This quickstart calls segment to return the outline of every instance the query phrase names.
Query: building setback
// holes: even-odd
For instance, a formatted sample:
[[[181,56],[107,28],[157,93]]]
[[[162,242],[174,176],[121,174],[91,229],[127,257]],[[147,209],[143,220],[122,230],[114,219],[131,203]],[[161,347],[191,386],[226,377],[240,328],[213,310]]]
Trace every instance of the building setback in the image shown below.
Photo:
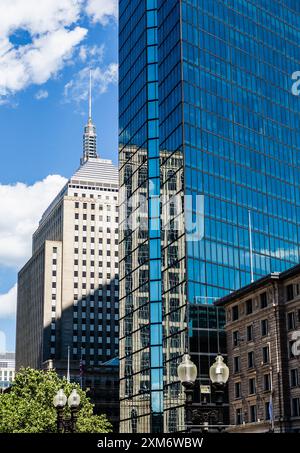
[[[28,366],[41,369],[57,368],[62,375],[67,373],[68,347],[70,352],[70,367],[75,379],[79,379],[81,359],[84,370],[96,367],[118,355],[118,182],[118,171],[111,161],[98,158],[96,147],[96,132],[90,114],[83,138],[84,151],[80,166],[45,212],[33,237],[32,256],[20,272],[18,278],[17,326],[16,353],[16,367]]]
[[[119,147],[120,177],[120,367],[121,431],[126,432],[176,431],[184,429],[183,405],[184,397],[177,375],[177,367],[184,352],[188,349],[199,371],[200,384],[208,384],[208,371],[219,349],[223,318],[218,310],[209,309],[215,300],[251,282],[271,272],[280,272],[299,263],[299,242],[300,126],[299,99],[291,94],[291,74],[299,68],[300,14],[298,6],[292,1],[222,0],[119,0]],[[190,316],[198,310],[198,333]],[[250,248],[249,229],[252,233],[252,254]]]
[[[300,432],[300,266],[298,265],[282,273],[273,273],[219,300],[215,304],[226,309],[226,325],[228,364],[230,371],[229,383],[230,421],[232,426],[229,431],[240,432],[266,432],[270,430],[277,432]]]

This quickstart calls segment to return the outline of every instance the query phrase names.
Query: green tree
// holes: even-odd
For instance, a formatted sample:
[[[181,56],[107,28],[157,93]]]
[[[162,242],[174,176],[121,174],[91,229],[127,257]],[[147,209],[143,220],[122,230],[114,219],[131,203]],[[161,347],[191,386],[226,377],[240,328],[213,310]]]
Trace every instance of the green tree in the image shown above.
[[[81,402],[78,415],[77,428],[77,432],[96,433],[107,433],[112,431],[112,426],[105,415],[98,416],[93,414],[93,406],[86,394],[78,384],[68,383],[66,379],[61,379],[54,370],[46,372],[28,368],[19,370],[9,393],[0,394],[0,433],[28,433],[57,432],[56,421],[56,410],[53,405],[53,398],[61,387],[68,396],[75,387],[80,396]]]

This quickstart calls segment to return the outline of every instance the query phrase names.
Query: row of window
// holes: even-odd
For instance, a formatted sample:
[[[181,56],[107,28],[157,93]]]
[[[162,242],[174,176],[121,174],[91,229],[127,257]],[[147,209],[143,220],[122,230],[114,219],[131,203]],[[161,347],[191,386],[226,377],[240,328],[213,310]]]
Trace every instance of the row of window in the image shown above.
[[[241,408],[236,409],[236,419],[235,421],[237,425],[241,425],[244,421],[253,422],[251,423],[256,422],[258,421],[257,414],[257,406],[255,405],[250,405],[249,408],[249,416],[248,420],[245,420],[245,419],[247,415]],[[300,415],[300,398],[292,398],[291,401],[291,416],[294,417],[299,417]],[[265,406],[264,415],[265,420],[270,420],[270,404],[269,402],[265,402]]]
[[[102,308],[106,308],[106,312],[108,313],[112,312],[110,311],[111,309],[110,298],[109,295],[106,299],[106,303],[104,305],[102,301],[99,301],[98,306],[98,311],[101,312]],[[119,305],[117,301],[116,301],[114,305],[113,305],[115,308],[114,312],[117,314],[119,313],[118,307]],[[95,312],[95,308],[94,306],[90,306],[89,309],[89,311],[91,314]],[[86,313],[87,309],[87,307],[86,306],[82,306],[81,309],[81,313]],[[74,308],[74,312],[78,311],[78,305],[74,305],[73,310]]]
[[[87,194],[83,193],[82,194],[74,193],[74,197],[78,197],[79,196],[83,198],[86,198],[87,196]],[[94,195],[95,194],[89,194],[89,198],[95,198]],[[105,196],[106,201],[107,200],[109,200],[112,198],[108,196]],[[113,198],[116,202],[118,198],[119,197],[115,196]],[[98,195],[98,198],[104,198],[104,196],[100,195]],[[87,188],[93,190],[96,188]],[[115,191],[114,189],[110,189],[109,190],[114,191]],[[101,190],[107,190],[109,189],[100,189]],[[69,186],[74,188],[76,186]]]
[[[262,387],[263,391],[270,391],[272,390],[271,385],[271,377],[270,373],[267,373],[263,375],[263,385]],[[257,394],[256,393],[256,379],[257,378],[253,377],[248,380],[248,396]],[[235,382],[234,389],[234,393],[235,399],[239,399],[242,398],[242,386],[241,382]]]
[[[233,346],[234,347],[240,346],[240,342],[245,340],[246,339],[247,342],[254,341],[254,331],[253,324],[251,324],[246,327],[246,338],[240,336],[240,332],[238,330],[233,332],[232,336],[232,340]],[[260,323],[260,329],[261,337],[266,337],[269,333],[269,324],[268,319],[262,319]]]
[[[244,312],[247,316],[248,315],[252,314],[254,310],[254,304],[252,299],[248,299],[244,304],[245,310],[244,308]],[[262,309],[267,308],[268,304],[267,292],[264,292],[259,295],[260,300],[260,304],[259,308]],[[240,315],[240,313],[241,305],[236,305],[232,307],[232,321],[235,321],[239,319]]]
[[[261,355],[262,361],[261,359],[261,364],[265,364],[269,363],[270,359],[270,354],[269,345],[265,346],[261,349]],[[255,355],[254,351],[249,351],[247,354],[247,365],[248,369],[253,369],[255,366]],[[234,373],[240,373],[241,369],[241,361],[240,356],[234,356],[233,361],[233,369]]]
[[[116,211],[118,211],[118,206],[105,205],[105,207],[107,211],[111,211],[113,207]],[[79,202],[75,202],[75,208],[78,209],[80,208],[80,204]],[[83,209],[87,209],[88,205],[88,203],[82,203]],[[95,204],[89,204],[89,205],[93,211],[95,208]],[[103,211],[103,205],[99,205],[99,210]]]
[[[112,316],[112,320],[118,321],[119,316],[118,315],[117,311],[115,311],[115,314],[111,314],[111,309],[107,309],[105,314],[104,315],[104,319],[108,322],[111,318]],[[89,325],[94,324],[95,320],[95,316],[94,312],[90,312],[89,314],[88,321]],[[82,312],[81,315],[80,320],[82,325],[87,323],[86,322],[86,312]],[[78,314],[75,310],[73,313],[74,322],[78,323]],[[102,312],[97,314],[97,318],[102,321],[103,317],[103,313]],[[102,324],[97,326],[100,331],[102,328]],[[78,328],[77,324],[74,324],[74,329]]]
[[[114,217],[108,216],[104,219],[103,220],[103,216],[99,216],[99,221],[113,222],[114,220],[117,224],[118,223],[119,217]],[[90,221],[95,221],[95,215],[94,214],[90,215]],[[78,220],[80,218],[78,213],[75,213],[75,220]],[[87,214],[83,214],[82,217],[83,220],[87,220]]]
[[[88,262],[90,266],[90,267],[91,272],[95,266],[95,260],[94,262],[93,260]],[[82,267],[86,267],[87,266],[87,262],[86,260],[82,260]],[[76,259],[74,261],[74,266],[78,266],[79,265],[79,261],[80,260]],[[102,262],[99,262],[98,265],[100,267],[102,266]],[[102,251],[100,249],[99,251],[99,255],[102,255]],[[119,282],[115,281],[115,285],[118,285],[118,283]],[[107,287],[108,289],[108,284]],[[117,278],[116,276],[115,278]]]
[[[82,242],[86,243],[87,242],[87,237],[85,236],[82,237]],[[106,244],[110,244],[111,242],[110,238],[104,240],[104,241]],[[98,239],[99,244],[103,244],[103,237]],[[75,242],[79,242],[79,236],[75,236],[74,239]],[[91,237],[90,240],[91,243],[95,243],[95,238],[93,237]],[[106,253],[109,257],[110,255],[110,251],[107,251]],[[115,240],[115,245],[118,245],[118,240]],[[118,256],[118,252],[115,252],[115,256]]]
[[[105,230],[108,235],[110,235],[110,233],[114,233],[116,237],[117,235],[118,237],[118,228],[113,229],[113,232],[110,227],[106,227]],[[82,225],[81,228],[82,232],[86,232],[87,230],[87,225]],[[92,233],[95,232],[95,225],[94,227],[93,225],[89,227],[89,229]],[[104,231],[104,228],[101,225],[99,228],[99,233],[103,233]],[[77,224],[75,224],[74,229],[75,227],[75,231],[79,231],[79,225]],[[87,218],[83,219],[86,220],[86,219]]]
[[[99,221],[101,222],[105,221],[107,222],[111,222],[116,221],[114,222],[118,223],[119,217],[116,217],[106,216],[104,219],[103,216],[99,216]],[[75,215],[75,219],[77,220],[79,219],[79,215],[77,212]],[[95,221],[95,215],[91,215],[91,221]],[[87,215],[85,214],[83,214],[83,220],[87,220]]]
[[[270,359],[270,354],[269,345],[265,345],[261,350],[261,354],[262,360],[260,363],[262,365],[269,363]],[[248,369],[253,369],[255,366],[255,355],[254,351],[249,351],[247,354],[247,365]],[[233,361],[233,367],[234,373],[240,373],[241,369],[241,363],[240,356],[234,356]],[[294,352],[294,348],[293,347],[295,343],[295,340],[291,340],[288,344],[288,355],[289,359],[294,359],[295,357]]]

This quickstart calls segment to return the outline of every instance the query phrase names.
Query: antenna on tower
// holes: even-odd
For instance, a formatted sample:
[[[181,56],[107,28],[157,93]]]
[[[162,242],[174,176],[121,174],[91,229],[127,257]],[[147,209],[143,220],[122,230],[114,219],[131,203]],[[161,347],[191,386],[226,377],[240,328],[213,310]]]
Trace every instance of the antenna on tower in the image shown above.
[[[90,68],[89,73],[89,119],[93,118],[92,117],[92,72]]]

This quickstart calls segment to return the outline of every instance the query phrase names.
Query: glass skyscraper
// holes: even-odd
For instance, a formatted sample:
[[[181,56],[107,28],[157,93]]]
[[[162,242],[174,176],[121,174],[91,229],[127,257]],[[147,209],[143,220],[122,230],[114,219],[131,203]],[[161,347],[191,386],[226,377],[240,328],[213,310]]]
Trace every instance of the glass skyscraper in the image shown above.
[[[291,74],[300,68],[300,2],[291,0],[119,0],[120,112],[120,139],[119,144],[121,197],[120,214],[120,304],[121,432],[170,432],[185,429],[182,407],[184,397],[177,376],[177,367],[183,353],[188,350],[197,365],[200,383],[208,383],[208,370],[218,350],[224,353],[224,313],[213,306],[214,300],[270,272],[284,270],[299,262],[300,216],[300,108],[299,99],[291,94]]]

